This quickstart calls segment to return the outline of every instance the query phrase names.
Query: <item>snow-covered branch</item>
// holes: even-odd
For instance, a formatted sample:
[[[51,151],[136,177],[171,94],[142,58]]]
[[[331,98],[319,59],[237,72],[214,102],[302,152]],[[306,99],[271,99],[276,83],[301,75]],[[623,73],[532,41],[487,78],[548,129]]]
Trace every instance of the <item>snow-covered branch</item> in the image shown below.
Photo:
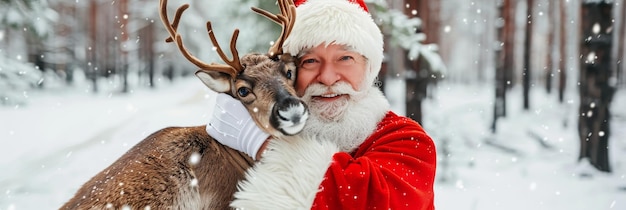
[[[377,23],[383,32],[390,37],[390,44],[393,46],[397,46],[408,51],[407,55],[409,60],[415,60],[422,56],[430,66],[430,70],[434,73],[442,74],[447,70],[440,56],[437,52],[438,48],[436,44],[426,44],[422,43],[426,40],[426,35],[418,31],[422,24],[421,18],[410,18],[402,12],[395,9],[389,8],[386,1],[374,0],[366,0],[374,14]]]

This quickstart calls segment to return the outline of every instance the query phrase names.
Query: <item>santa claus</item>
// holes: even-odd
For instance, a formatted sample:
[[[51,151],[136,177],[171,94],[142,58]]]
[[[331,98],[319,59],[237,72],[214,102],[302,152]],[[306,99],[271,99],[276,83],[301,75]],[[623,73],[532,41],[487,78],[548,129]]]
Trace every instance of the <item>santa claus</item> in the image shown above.
[[[233,136],[241,136],[246,138],[227,138],[220,134],[220,122],[211,122],[206,131],[221,142],[257,158],[257,164],[247,171],[246,179],[239,184],[239,188],[231,207],[243,209],[434,209],[434,198],[433,187],[436,165],[436,150],[432,140],[417,122],[391,112],[388,102],[382,93],[374,84],[383,60],[383,35],[368,12],[366,4],[361,0],[295,0],[297,17],[292,32],[283,45],[284,52],[298,56],[298,69],[296,83],[296,91],[308,105],[311,116],[298,141],[274,139],[263,132],[251,121]],[[247,113],[242,107],[231,106],[220,112]],[[231,103],[235,100],[227,95],[219,95],[218,103]]]

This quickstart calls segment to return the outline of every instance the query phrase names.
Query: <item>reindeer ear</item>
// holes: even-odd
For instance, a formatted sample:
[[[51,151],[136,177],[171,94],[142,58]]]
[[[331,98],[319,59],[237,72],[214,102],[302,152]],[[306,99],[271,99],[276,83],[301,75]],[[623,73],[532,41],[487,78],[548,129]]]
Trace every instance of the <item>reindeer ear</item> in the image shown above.
[[[229,93],[231,92],[231,88],[230,83],[231,76],[225,73],[215,71],[205,70],[201,69],[201,70],[196,71],[195,75],[208,87],[213,90],[217,92],[225,93]]]

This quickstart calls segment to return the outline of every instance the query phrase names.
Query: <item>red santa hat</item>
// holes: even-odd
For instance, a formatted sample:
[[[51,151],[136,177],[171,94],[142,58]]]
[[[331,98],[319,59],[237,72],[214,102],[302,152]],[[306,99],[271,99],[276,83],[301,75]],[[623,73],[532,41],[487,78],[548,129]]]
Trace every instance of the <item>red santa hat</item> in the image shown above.
[[[293,28],[289,36],[285,41],[283,48],[284,52],[296,55],[304,49],[315,47],[323,43],[327,44],[342,44],[348,46],[368,59],[368,71],[361,87],[362,88],[372,85],[380,70],[383,58],[383,36],[380,30],[369,13],[366,4],[361,0],[295,0],[296,10],[296,20]]]

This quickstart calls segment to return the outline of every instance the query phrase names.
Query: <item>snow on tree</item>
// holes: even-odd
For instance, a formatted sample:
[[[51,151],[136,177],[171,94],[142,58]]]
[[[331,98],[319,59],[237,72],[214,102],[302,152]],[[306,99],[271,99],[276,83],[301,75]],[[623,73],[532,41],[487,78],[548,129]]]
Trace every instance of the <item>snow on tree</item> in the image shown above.
[[[53,10],[48,7],[47,1],[41,0],[37,1],[25,0],[2,0],[0,3],[0,22],[4,26],[8,26],[12,28],[19,28],[25,31],[33,31],[37,37],[44,37],[52,32],[53,28],[51,23],[56,21],[58,14]]]
[[[27,63],[21,60],[9,58],[4,53],[0,53],[0,105],[21,105],[25,104],[28,97],[28,91],[37,86],[42,77],[42,73],[38,70],[37,70],[33,64]]]
[[[34,64],[28,62],[28,58],[21,53],[28,53],[28,50],[23,49],[31,46],[23,46],[15,45],[15,41],[37,40],[43,40],[52,30],[52,23],[57,18],[57,13],[47,7],[47,2],[43,1],[11,0],[0,1],[0,104],[4,105],[25,104],[28,96],[28,91],[35,87],[43,81],[41,73]],[[24,34],[20,37],[18,33]],[[13,34],[13,38],[8,36]]]
[[[365,2],[373,6],[372,8],[375,19],[384,32],[390,35],[390,44],[393,46],[397,46],[408,51],[407,55],[409,60],[417,60],[421,55],[430,66],[430,70],[434,73],[441,75],[445,73],[446,67],[443,61],[437,52],[439,47],[435,44],[422,44],[426,39],[425,33],[416,33],[416,29],[420,27],[421,23],[421,19],[417,18],[410,18],[401,11],[395,9],[389,8],[386,1],[374,0],[366,0]]]

